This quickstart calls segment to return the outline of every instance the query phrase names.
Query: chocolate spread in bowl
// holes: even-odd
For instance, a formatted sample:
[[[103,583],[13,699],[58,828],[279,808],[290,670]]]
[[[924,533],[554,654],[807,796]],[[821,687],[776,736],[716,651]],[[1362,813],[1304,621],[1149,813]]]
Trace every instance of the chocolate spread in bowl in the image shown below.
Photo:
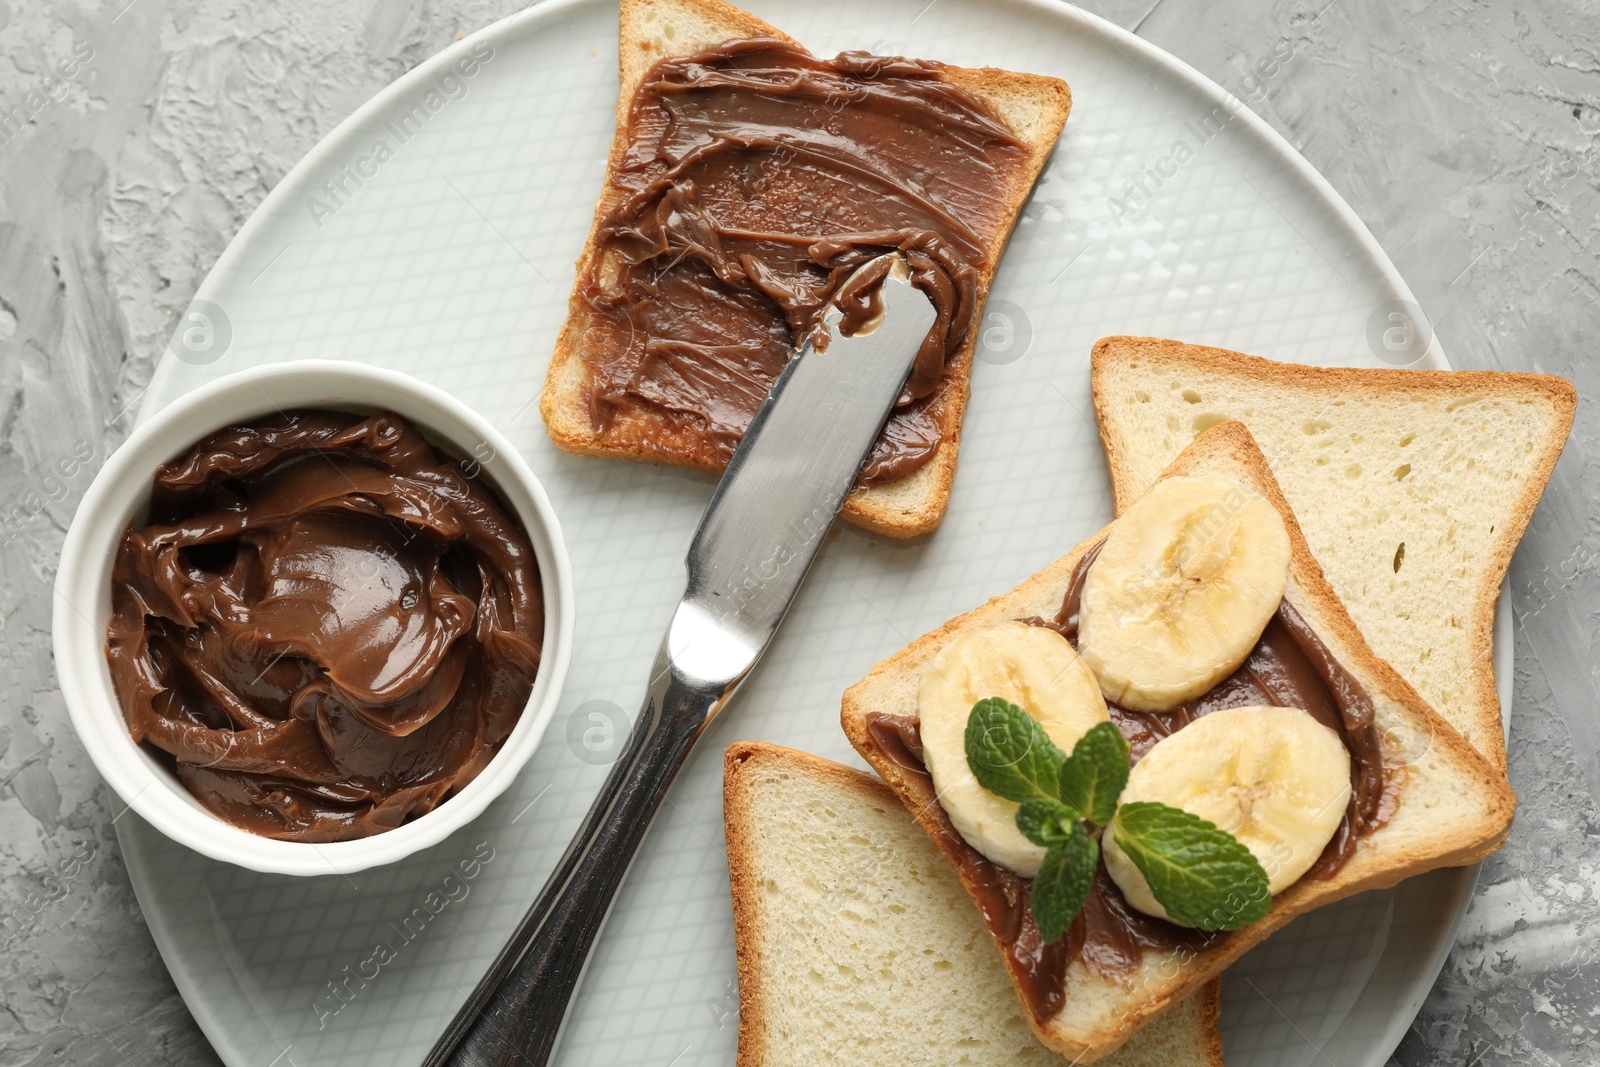
[[[1141,713],[1108,703],[1109,716],[1129,742],[1134,764],[1161,739],[1208,713],[1231,707],[1266,705],[1302,708],[1340,736],[1351,756],[1353,792],[1344,819],[1315,865],[1303,877],[1332,878],[1354,852],[1357,840],[1387,822],[1397,798],[1398,776],[1384,766],[1371,698],[1334,658],[1300,615],[1285,600],[1244,664],[1205,695],[1166,714]],[[1195,930],[1142,914],[1130,906],[1101,861],[1083,909],[1060,941],[1043,946],[1030,914],[1030,881],[993,863],[964,841],[936,802],[918,816],[975,896],[988,929],[1006,947],[1005,960],[1035,1019],[1042,1022],[1061,1010],[1067,966],[1077,958],[1093,973],[1106,978],[1124,978],[1140,965],[1145,949],[1196,951],[1218,945],[1230,934]],[[925,783],[930,797],[934,791],[923,759],[918,722],[905,717],[869,712],[865,717],[868,736],[883,756]],[[1058,630],[1076,647],[1079,605],[1084,579],[1103,542],[1086,552],[1073,571],[1059,615],[1050,621],[1032,617],[1023,621]]]
[[[947,361],[961,350],[972,327],[989,250],[1010,223],[1016,187],[1030,164],[1030,152],[987,102],[941,76],[938,64],[852,52],[824,61],[780,40],[750,39],[659,62],[645,75],[631,105],[625,154],[615,167],[591,262],[574,295],[588,310],[583,348],[590,371],[590,421],[604,442],[710,468],[725,464],[770,387],[845,277],[869,259],[897,248],[906,254],[915,284],[932,298],[938,313],[894,413],[862,474],[863,485],[902,478],[928,461],[941,443]],[[651,411],[667,425],[628,426],[629,412]]]
[[[165,753],[179,778],[202,805],[232,824],[270,838],[322,842],[370,836],[426,813],[478,775],[512,731],[529,697],[539,662],[544,622],[538,570],[528,535],[481,480],[468,478],[397,415],[299,411],[221,430],[156,471],[147,522],[126,530],[114,565],[107,652],[112,678],[131,736]]]

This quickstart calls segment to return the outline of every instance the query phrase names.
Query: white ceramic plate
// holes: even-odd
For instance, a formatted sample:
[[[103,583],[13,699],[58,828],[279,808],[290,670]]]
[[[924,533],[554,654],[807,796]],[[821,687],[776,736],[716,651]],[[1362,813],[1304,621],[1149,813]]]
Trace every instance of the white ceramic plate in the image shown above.
[[[125,815],[118,824],[125,857],[148,922],[186,1002],[230,1065],[417,1063],[520,916],[587,806],[641,696],[648,665],[682,584],[681,558],[713,482],[701,474],[564,456],[547,441],[534,406],[602,176],[616,90],[615,6],[596,0],[551,0],[458,43],[390,86],[319,145],[265,200],[203,284],[189,347],[163,361],[143,405],[147,414],[217,374],[268,361],[307,357],[360,359],[404,370],[445,388],[489,418],[522,452],[548,491],[570,542],[578,615],[571,676],[548,737],[517,783],[470,828],[399,865],[346,877],[284,879],[206,861]],[[823,54],[856,48],[1056,74],[1070,81],[1076,102],[1065,135],[1014,234],[990,303],[951,509],[937,535],[906,545],[844,529],[828,548],[765,661],[691,757],[632,869],[579,994],[557,1057],[562,1064],[731,1064],[736,1043],[737,993],[720,806],[721,748],[738,737],[760,737],[857,764],[836,722],[841,690],[906,642],[1049,563],[1111,516],[1109,490],[1088,397],[1090,343],[1111,332],[1169,335],[1290,360],[1350,366],[1397,359],[1367,338],[1408,290],[1358,219],[1285,142],[1192,69],[1107,23],[1060,4],[971,0],[752,0],[750,8]],[[1383,1064],[1433,982],[1476,877],[1472,870],[1439,873],[1319,911],[1281,932],[1228,973],[1223,1022],[1229,1064]],[[1510,678],[1509,613],[1502,609],[1495,667]],[[1149,170],[1144,207],[1124,187]],[[450,877],[476,857],[475,878]],[[1436,345],[1421,362],[1445,365]]]

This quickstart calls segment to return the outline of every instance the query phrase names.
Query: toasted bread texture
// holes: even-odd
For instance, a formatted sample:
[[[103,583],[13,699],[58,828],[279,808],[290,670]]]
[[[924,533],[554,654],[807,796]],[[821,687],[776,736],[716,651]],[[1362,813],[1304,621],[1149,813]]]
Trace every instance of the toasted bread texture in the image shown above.
[[[1147,951],[1138,970],[1121,980],[1097,976],[1076,960],[1067,968],[1064,1008],[1035,1028],[1042,1042],[1086,1064],[1121,1046],[1144,1022],[1209,981],[1252,946],[1300,914],[1357,892],[1388,886],[1432,868],[1470,863],[1499,847],[1509,827],[1516,801],[1503,776],[1444,722],[1389,664],[1374,654],[1332,590],[1256,444],[1241,423],[1228,422],[1207,430],[1179,455],[1161,476],[1219,474],[1233,477],[1275,506],[1284,517],[1293,549],[1285,600],[1297,610],[1333,655],[1374,700],[1387,775],[1395,788],[1393,813],[1385,824],[1360,838],[1354,853],[1334,876],[1325,880],[1304,878],[1275,897],[1268,917],[1197,952]],[[917,718],[917,687],[924,665],[963,628],[1002,620],[1055,615],[1078,560],[1105,534],[1103,530],[1015,589],[927,634],[875,668],[843,696],[842,725],[851,741],[930,831],[937,828],[932,789],[883,756],[872,742],[864,719],[870,711]]]
[[[799,751],[756,742],[740,742],[726,751],[724,784],[727,843],[737,934],[740,999],[739,1067],[816,1067],[827,1064],[873,1067],[1064,1067],[1068,1061],[1036,1042],[978,915],[940,854],[886,786],[868,774]],[[1212,981],[1153,1021],[1106,1062],[1121,1067],[1222,1067],[1218,984]]]
[[[583,350],[588,310],[578,294],[596,253],[596,231],[622,195],[613,177],[626,151],[630,108],[635,92],[649,69],[662,58],[696,53],[733,39],[768,37],[801,46],[776,28],[720,0],[622,0],[620,18],[620,92],[607,176],[589,237],[577,264],[577,281],[540,398],[540,409],[552,440],[561,449],[578,454],[697,467],[698,431],[645,408],[618,415],[619,438],[638,443],[623,448],[607,443],[594,431],[589,406],[590,371]],[[845,518],[869,530],[891,537],[911,537],[936,529],[946,510],[954,478],[972,361],[981,330],[973,328],[965,345],[946,362],[950,386],[943,409],[942,441],[932,459],[900,480],[852,492],[842,512]],[[1072,102],[1067,84],[1055,78],[1007,71],[949,67],[942,76],[988,102],[1028,147],[1028,161],[1002,193],[1013,225],[1066,120]],[[1011,225],[997,235],[987,254],[988,265],[978,280],[978,322]]]
[[[1279,363],[1232,352],[1152,338],[1108,337],[1095,344],[1092,357],[1093,395],[1118,513],[1142,496],[1170,461],[1210,424],[1227,419],[1241,420],[1255,436],[1330,583],[1374,650],[1389,662],[1489,761],[1503,772],[1507,758],[1491,654],[1494,612],[1502,580],[1568,435],[1576,405],[1575,389],[1564,379],[1537,374],[1386,369],[1329,369]]]

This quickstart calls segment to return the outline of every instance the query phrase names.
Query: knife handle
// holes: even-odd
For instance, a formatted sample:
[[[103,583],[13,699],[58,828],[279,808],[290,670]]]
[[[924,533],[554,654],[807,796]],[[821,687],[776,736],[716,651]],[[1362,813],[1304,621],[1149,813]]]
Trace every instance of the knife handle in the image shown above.
[[[695,686],[673,671],[663,647],[640,716],[630,732],[625,750],[613,767],[570,844],[518,928],[424,1061],[424,1067],[544,1067],[556,1042],[570,1001],[617,890],[654,814],[708,717],[725,697],[724,687]]]

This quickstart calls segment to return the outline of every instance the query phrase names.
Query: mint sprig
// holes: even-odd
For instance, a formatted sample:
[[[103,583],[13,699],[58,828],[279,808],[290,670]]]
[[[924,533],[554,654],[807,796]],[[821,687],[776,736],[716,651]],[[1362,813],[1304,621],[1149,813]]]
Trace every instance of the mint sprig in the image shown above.
[[[995,697],[979,701],[971,711],[964,739],[968,764],[974,775],[985,789],[1005,799],[1020,803],[1035,799],[1058,799],[1056,781],[1062,762],[1066,757],[1031,716],[1002,698]]]
[[[1127,782],[1130,770],[1128,743],[1116,727],[1109,722],[1098,724],[1083,736],[1063,763],[1058,774],[1059,796],[1102,829],[1109,824],[1116,811],[1118,799]]]
[[[1068,841],[1074,834],[1083,832],[1081,814],[1076,808],[1055,800],[1037,799],[1024,802],[1016,815],[1016,825],[1026,838],[1038,846],[1047,848]]]
[[[1099,844],[1087,834],[1081,821],[1075,821],[1070,835],[1063,841],[1048,848],[1032,886],[1031,897],[1032,910],[1042,939],[1047,943],[1056,941],[1065,934],[1082,907],[1092,886],[1099,855]]]
[[[1002,698],[992,697],[974,704],[964,737],[968,766],[984,789],[1020,805],[1015,818],[1020,833],[1046,851],[1032,888],[1032,912],[1043,939],[1051,943],[1065,934],[1082,908],[1092,886],[1099,855],[1099,834],[1115,823],[1115,840],[1144,876],[1157,900],[1172,919],[1203,930],[1235,930],[1263,917],[1271,905],[1266,873],[1249,849],[1217,826],[1181,809],[1150,801],[1117,806],[1129,775],[1129,745],[1112,722],[1099,723],[1078,740],[1070,754],[1062,753],[1031,715]]]
[[[1233,836],[1208,821],[1183,810],[1156,802],[1133,802],[1122,806],[1117,816],[1115,840],[1144,876],[1155,898],[1174,920],[1204,930],[1237,930],[1265,916],[1271,904],[1267,875],[1253,853]]]

